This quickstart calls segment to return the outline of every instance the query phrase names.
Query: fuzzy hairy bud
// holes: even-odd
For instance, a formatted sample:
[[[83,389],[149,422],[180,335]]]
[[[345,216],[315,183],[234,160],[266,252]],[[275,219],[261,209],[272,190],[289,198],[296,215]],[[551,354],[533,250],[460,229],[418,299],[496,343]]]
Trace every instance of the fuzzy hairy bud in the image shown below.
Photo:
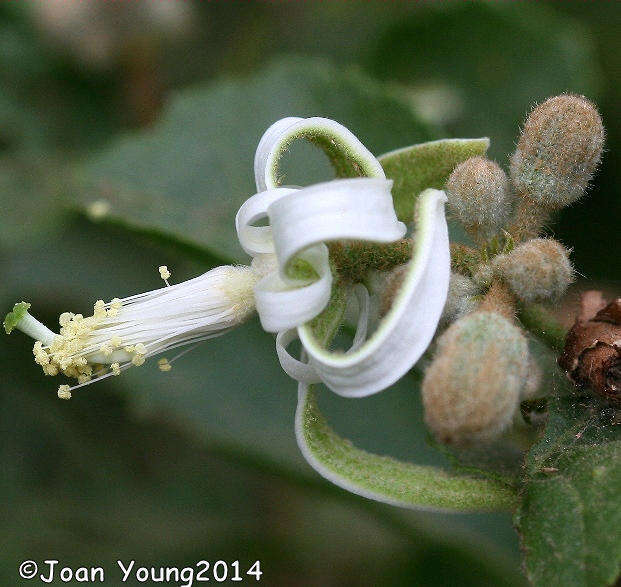
[[[518,194],[547,209],[559,209],[572,203],[582,196],[600,160],[604,142],[605,134],[601,118],[594,105],[582,96],[564,94],[546,100],[532,111],[526,121],[515,152],[511,159],[511,176]]]
[[[573,280],[574,273],[567,249],[557,241],[552,239],[537,238],[524,242],[508,254],[498,255],[493,261],[493,265],[496,272],[507,284],[519,300],[526,303],[558,299],[564,294],[567,288]]]
[[[469,278],[458,273],[452,272],[450,277],[449,288],[447,298],[440,321],[439,326],[444,327],[449,325],[465,315],[473,311],[477,308],[478,303],[475,297],[479,292],[478,286]]]
[[[422,389],[422,397],[425,410],[425,421],[436,437],[442,442],[462,445],[488,441],[498,437],[510,424],[518,407],[529,364],[528,343],[521,331],[509,321],[495,313],[478,311],[464,317],[456,322],[439,338],[437,354],[425,374]]]
[[[479,156],[470,158],[457,166],[450,175],[446,185],[446,192],[449,206],[452,212],[468,231],[478,238],[486,239],[497,233],[506,223],[511,213],[512,205],[512,199],[509,180],[506,174],[496,163],[485,158]]]

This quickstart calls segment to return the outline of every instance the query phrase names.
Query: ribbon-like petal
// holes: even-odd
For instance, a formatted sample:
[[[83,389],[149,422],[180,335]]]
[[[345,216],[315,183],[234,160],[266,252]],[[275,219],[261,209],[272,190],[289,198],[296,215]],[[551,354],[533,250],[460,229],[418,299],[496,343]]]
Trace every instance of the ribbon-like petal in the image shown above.
[[[305,118],[290,117],[279,120],[269,127],[262,137],[257,148],[254,162],[255,180],[258,192],[278,187],[278,163],[283,154],[294,140],[307,139],[324,150],[336,168],[340,177],[372,177],[385,178],[384,170],[376,158],[349,129],[332,120],[319,117]]]
[[[309,364],[305,365],[288,355],[286,348],[293,336],[289,332],[279,335],[277,349],[284,370],[295,378],[309,384],[320,380],[336,393],[348,397],[366,396],[385,389],[407,372],[427,348],[435,332],[447,295],[450,272],[450,259],[448,233],[444,212],[445,194],[438,190],[427,190],[418,197],[414,251],[400,290],[391,309],[367,342],[361,331],[367,327],[368,305],[359,301],[364,318],[364,326],[359,322],[354,346],[346,354],[329,352],[314,336],[307,322],[324,308],[330,297],[331,276],[325,241],[351,239],[385,243],[397,240],[405,234],[405,225],[396,218],[390,189],[391,185],[378,161],[348,129],[333,121],[321,118],[304,119],[292,117],[277,122],[268,129],[260,141],[255,158],[255,179],[260,193],[249,200],[239,212],[237,226],[242,244],[249,253],[269,251],[271,238],[280,270],[262,279],[255,288],[257,307],[264,330],[278,332],[297,327],[298,335],[309,358]],[[323,149],[341,175],[362,177],[335,180],[295,191],[278,188],[278,163],[288,146],[296,139],[307,139]],[[300,283],[290,271],[295,259],[306,259],[319,278],[311,283]],[[251,227],[250,224],[267,213],[271,227]]]
[[[418,220],[413,253],[399,293],[394,300],[392,308],[382,321],[373,336],[355,352],[344,355],[330,352],[322,347],[314,337],[308,325],[299,326],[298,332],[311,364],[323,382],[337,394],[348,397],[362,397],[381,391],[402,377],[423,354],[433,337],[446,300],[450,274],[450,257],[447,225],[444,214],[445,194],[440,190],[427,190],[419,197],[417,213]]]

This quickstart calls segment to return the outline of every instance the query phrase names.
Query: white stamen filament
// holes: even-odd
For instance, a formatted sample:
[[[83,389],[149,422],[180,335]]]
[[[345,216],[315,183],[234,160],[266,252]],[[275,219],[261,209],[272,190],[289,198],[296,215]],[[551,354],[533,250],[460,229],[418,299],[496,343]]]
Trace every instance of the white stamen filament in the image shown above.
[[[60,316],[61,330],[57,335],[27,313],[16,327],[37,340],[34,349],[35,359],[47,374],[54,375],[60,372],[78,379],[77,385],[62,390],[69,391],[118,373],[133,365],[141,365],[148,358],[159,353],[219,336],[248,319],[255,309],[253,288],[258,280],[275,266],[275,261],[264,255],[251,266],[226,266],[218,267],[185,282],[105,303],[100,300],[94,305],[94,315],[86,318],[66,312]]]

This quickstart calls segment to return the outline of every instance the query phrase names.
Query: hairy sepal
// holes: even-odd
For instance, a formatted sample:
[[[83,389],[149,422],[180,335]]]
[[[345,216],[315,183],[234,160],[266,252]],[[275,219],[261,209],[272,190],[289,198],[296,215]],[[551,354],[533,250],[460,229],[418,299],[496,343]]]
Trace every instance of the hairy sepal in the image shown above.
[[[410,222],[414,211],[417,196],[427,188],[442,189],[454,168],[460,163],[472,157],[485,155],[489,147],[490,142],[488,138],[475,138],[473,139],[444,139],[411,146],[392,151],[378,157],[387,178],[394,180],[393,193],[394,206],[398,217],[401,221]]]

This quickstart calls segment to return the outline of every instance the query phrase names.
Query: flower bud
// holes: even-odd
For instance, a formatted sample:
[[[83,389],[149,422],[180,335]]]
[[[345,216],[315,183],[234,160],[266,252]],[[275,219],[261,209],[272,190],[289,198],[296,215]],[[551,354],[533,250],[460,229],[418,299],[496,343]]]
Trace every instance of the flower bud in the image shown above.
[[[552,239],[537,238],[525,242],[509,253],[497,256],[493,261],[493,265],[496,272],[507,284],[518,299],[527,303],[560,298],[573,280],[573,268],[569,259],[569,251],[558,242]]]
[[[422,392],[426,423],[439,440],[446,443],[461,444],[489,441],[499,436],[511,422],[518,407],[529,364],[528,346],[526,339],[519,329],[504,318],[494,313],[477,311],[464,317],[456,322],[438,339],[438,353],[425,373]]]
[[[511,195],[509,179],[503,170],[494,162],[482,157],[473,157],[461,163],[453,170],[446,184],[446,190],[449,206],[453,213],[466,229],[478,238],[486,239],[497,233],[506,223],[511,213]]]
[[[547,209],[557,209],[567,206],[581,197],[600,160],[605,134],[600,116],[593,104],[582,96],[564,94],[546,100],[532,111],[525,123],[516,150],[511,159],[511,176],[518,194]]]
[[[449,288],[447,298],[440,321],[440,327],[444,327],[449,325],[465,315],[475,310],[478,304],[475,297],[479,292],[478,286],[469,278],[458,273],[452,272],[450,277]]]

